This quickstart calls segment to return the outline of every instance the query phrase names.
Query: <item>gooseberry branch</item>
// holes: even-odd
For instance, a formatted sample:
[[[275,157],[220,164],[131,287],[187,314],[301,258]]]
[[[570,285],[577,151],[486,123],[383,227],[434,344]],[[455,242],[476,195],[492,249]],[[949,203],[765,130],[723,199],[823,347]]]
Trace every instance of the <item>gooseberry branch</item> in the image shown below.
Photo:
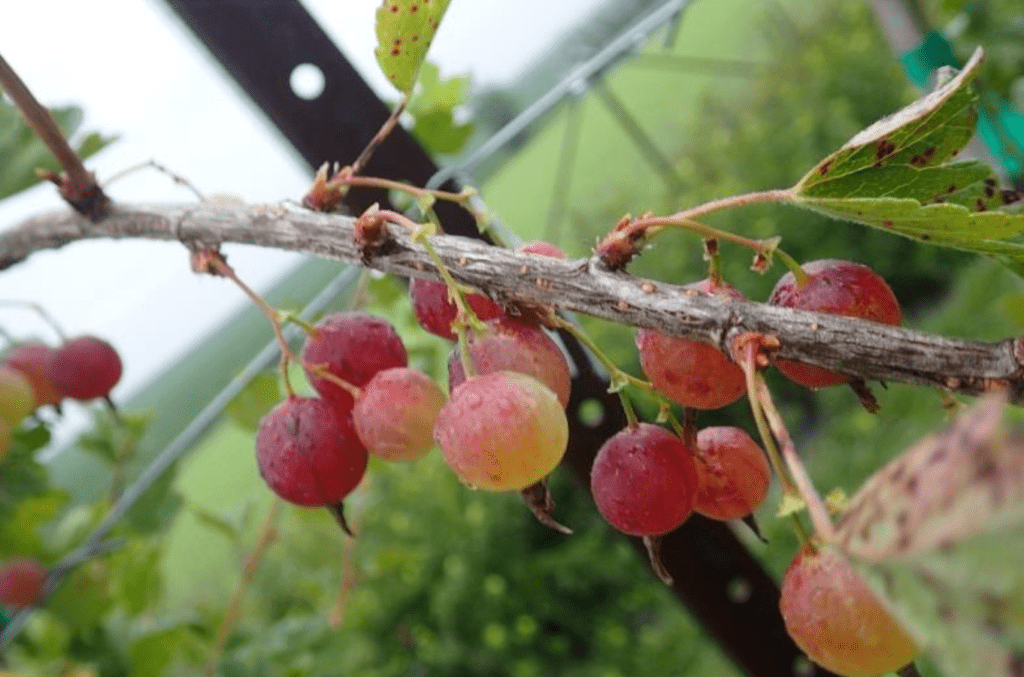
[[[721,346],[746,331],[777,336],[781,342],[776,356],[871,379],[935,386],[948,391],[974,395],[1007,389],[1011,404],[1024,404],[1024,339],[1006,339],[992,343],[961,340],[853,319],[708,296],[690,296],[679,286],[638,278],[605,269],[598,260],[563,260],[517,252],[454,236],[431,235],[430,243],[456,282],[484,291],[493,299],[509,305],[524,303],[586,314],[627,325],[650,328],[671,335]],[[0,271],[38,251],[89,238],[144,238],[212,246],[228,242],[252,244],[349,262],[405,277],[440,279],[441,275],[423,246],[401,231],[392,232],[389,246],[366,259],[362,248],[354,241],[352,217],[321,214],[285,205],[204,204],[115,206],[107,217],[95,223],[67,209],[36,216],[0,234]]]

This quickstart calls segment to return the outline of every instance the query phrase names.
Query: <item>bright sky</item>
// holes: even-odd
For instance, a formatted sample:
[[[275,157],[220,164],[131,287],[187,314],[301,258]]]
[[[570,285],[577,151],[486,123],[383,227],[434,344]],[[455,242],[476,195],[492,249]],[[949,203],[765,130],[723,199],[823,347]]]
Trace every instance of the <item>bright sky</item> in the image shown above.
[[[122,139],[86,164],[103,179],[129,166],[152,159],[187,177],[204,192],[233,194],[256,203],[300,198],[308,184],[307,169],[172,14],[159,0],[113,0],[58,3],[9,3],[0,26],[0,52],[46,105],[80,104],[86,111],[85,129],[120,135]],[[109,339],[121,352],[127,368],[114,397],[124,399],[246,301],[227,281],[191,274],[184,247],[165,243],[92,241],[37,255],[0,275],[0,299],[23,299],[42,303],[71,334],[93,333]],[[502,0],[454,0],[430,52],[444,74],[471,72],[477,83],[506,84],[529,62],[602,0],[517,0],[514,12]],[[383,94],[392,95],[374,63],[374,14],[380,0],[307,0],[307,6],[347,55]],[[299,260],[290,254],[234,246],[225,249],[234,268],[252,285],[264,289]],[[107,192],[121,202],[190,200],[190,194],[155,172],[145,171],[115,184]],[[0,204],[0,230],[32,214],[63,207],[51,186],[42,186]],[[12,335],[54,337],[29,313],[0,308],[0,326]]]

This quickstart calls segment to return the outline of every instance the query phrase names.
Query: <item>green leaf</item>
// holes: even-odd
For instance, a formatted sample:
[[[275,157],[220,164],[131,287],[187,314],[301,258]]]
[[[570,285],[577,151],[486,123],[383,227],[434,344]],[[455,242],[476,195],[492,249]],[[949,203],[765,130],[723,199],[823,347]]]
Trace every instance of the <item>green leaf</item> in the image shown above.
[[[39,181],[36,175],[36,169],[59,171],[60,167],[50,152],[24,121],[15,107],[0,98],[0,155],[4,160],[0,165],[0,200],[34,185]],[[71,138],[82,123],[83,114],[80,108],[75,107],[51,108],[51,114],[66,138]],[[117,137],[100,135],[94,132],[84,135],[75,152],[84,160],[115,141]]]
[[[35,443],[40,436],[37,429],[23,430],[15,433],[7,458],[0,466],[0,519],[6,519],[11,510],[15,510],[21,501],[43,494],[49,490],[48,474],[45,467],[34,459]]]
[[[93,631],[100,625],[114,604],[110,584],[110,575],[109,568],[105,562],[94,560],[83,564],[74,570],[61,584],[47,602],[47,607],[74,631],[85,633]]]
[[[15,507],[10,515],[0,521],[0,552],[33,555],[43,555],[44,547],[40,532],[41,527],[54,519],[67,502],[68,498],[67,493],[59,490],[51,490],[45,493],[24,500]]]
[[[977,95],[970,85],[980,70],[982,53],[979,48],[961,72],[918,101],[867,128],[822,161],[802,178],[794,188],[793,203],[832,216],[884,229],[920,241],[984,254],[999,260],[1020,272],[1024,272],[1024,242],[1016,241],[1024,232],[1024,215],[999,210],[1022,199],[1020,192],[1000,189],[990,168],[978,161],[950,163],[972,137],[977,120]]]
[[[183,624],[167,628],[148,631],[133,643],[129,651],[133,677],[164,677],[172,663],[185,657],[191,658],[194,653],[197,639],[194,631],[186,625]]]
[[[209,511],[192,506],[189,510],[195,518],[198,523],[211,530],[222,535],[233,545],[238,545],[241,540],[241,534],[239,529],[227,520]]]
[[[951,677],[1014,677],[1024,663],[1024,527],[1024,440],[1006,436],[999,427],[1004,400],[992,396],[965,414],[946,432],[925,438],[870,478],[854,499],[838,528],[838,544],[909,628],[939,668]]]
[[[405,95],[410,94],[428,50],[450,1],[446,0],[385,0],[377,11],[376,29],[378,40],[377,59],[384,73],[396,88]]]
[[[260,420],[281,400],[281,395],[276,372],[263,372],[255,376],[227,405],[227,412],[233,422],[244,430],[254,432],[258,429]]]
[[[469,100],[470,77],[465,75],[441,79],[438,66],[428,61],[423,64],[416,89],[408,104],[407,109],[414,119],[412,133],[429,152],[440,154],[452,154],[460,152],[471,137],[475,129],[473,124],[456,122],[454,111]]]
[[[441,110],[451,111],[468,102],[471,79],[469,75],[459,75],[441,79],[439,66],[427,60],[422,66],[418,80],[418,86],[407,106],[407,111],[414,116],[429,114]]]
[[[118,551],[109,556],[114,596],[123,607],[129,616],[135,616],[156,606],[158,601],[162,597],[163,587],[161,571],[161,549],[158,543],[140,540],[134,540],[129,546]]]
[[[461,151],[474,133],[475,127],[470,123],[457,123],[451,111],[441,110],[417,117],[413,126],[412,133],[425,149],[432,153],[441,154],[454,154]]]
[[[177,463],[161,475],[142,495],[132,506],[126,514],[126,519],[133,530],[142,535],[147,535],[166,529],[183,504],[183,500],[174,486],[174,482],[177,476]]]

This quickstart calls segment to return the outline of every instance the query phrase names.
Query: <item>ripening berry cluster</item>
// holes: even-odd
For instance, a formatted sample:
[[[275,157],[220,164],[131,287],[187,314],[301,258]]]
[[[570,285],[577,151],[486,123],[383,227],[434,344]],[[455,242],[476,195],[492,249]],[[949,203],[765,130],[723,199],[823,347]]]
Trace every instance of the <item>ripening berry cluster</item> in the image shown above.
[[[485,328],[467,332],[465,351],[456,346],[448,362],[448,398],[425,374],[409,369],[402,342],[388,321],[358,311],[327,316],[310,335],[303,353],[304,366],[319,398],[288,397],[262,420],[256,443],[260,470],[273,491],[299,505],[335,507],[360,482],[370,453],[394,462],[418,459],[437,443],[446,463],[466,486],[493,491],[522,490],[542,480],[560,462],[569,440],[565,408],[570,394],[570,371],[562,350],[541,328],[508,318],[500,307],[480,294],[469,294],[466,300]],[[717,521],[748,517],[767,498],[771,471],[764,452],[745,431],[734,427],[708,427],[681,435],[649,423],[633,423],[607,440],[596,455],[591,474],[591,491],[601,515],[623,533],[654,539],[679,527],[694,511]],[[783,583],[781,609],[789,633],[811,659],[841,675],[866,675],[901,667],[918,653],[916,644],[839,555],[809,544],[798,554]],[[737,401],[748,389],[742,368],[713,346],[640,329],[635,337],[643,370],[655,388],[667,398],[694,410],[718,409]],[[901,321],[899,305],[885,281],[864,265],[825,259],[804,265],[799,281],[791,272],[780,278],[768,303],[895,324]],[[414,279],[409,291],[419,325],[432,333],[454,341],[457,312],[444,283]],[[791,379],[812,389],[845,383],[849,377],[805,364],[776,360],[776,366]],[[708,279],[688,285],[693,292],[743,299],[732,286]]]
[[[38,342],[16,344],[4,354],[0,369],[0,462],[6,457],[13,433],[31,413],[40,407],[48,405],[57,406],[66,398],[83,401],[107,397],[122,375],[122,364],[118,353],[107,341],[91,336],[82,336],[68,340],[57,349]]]
[[[288,397],[262,419],[255,442],[260,472],[272,490],[288,501],[304,506],[336,507],[363,478],[369,453],[388,461],[405,462],[421,458],[437,443],[447,464],[465,485],[495,491],[524,489],[546,477],[562,459],[569,439],[565,410],[570,388],[570,370],[562,350],[541,328],[506,317],[500,306],[479,294],[468,294],[467,302],[484,324],[483,331],[469,333],[466,358],[456,346],[449,361],[448,397],[426,374],[409,368],[406,349],[390,322],[361,311],[337,312],[318,323],[308,338],[301,357],[309,380],[319,397]],[[411,302],[419,323],[427,331],[451,340],[457,311],[443,282],[415,280],[410,285]]]
[[[736,428],[708,428],[698,433],[695,448],[664,428],[643,424],[625,429],[608,440],[599,452],[592,473],[592,490],[600,512],[609,522],[628,535],[655,536],[674,530],[694,511],[715,519],[728,520],[749,515],[766,497],[770,482],[770,469],[762,451],[744,431]],[[656,389],[671,400],[695,410],[714,410],[736,402],[747,391],[744,371],[719,349],[709,345],[641,328],[635,335],[642,369]],[[899,324],[901,315],[896,298],[882,278],[865,266],[847,261],[819,260],[801,266],[807,278],[799,284],[792,272],[781,277],[769,299],[769,304],[861,318],[891,324]],[[806,387],[819,388],[848,382],[849,377],[820,368],[779,359],[775,362],[781,373]],[[738,300],[744,297],[729,284],[705,279],[686,286],[695,293],[719,295]]]

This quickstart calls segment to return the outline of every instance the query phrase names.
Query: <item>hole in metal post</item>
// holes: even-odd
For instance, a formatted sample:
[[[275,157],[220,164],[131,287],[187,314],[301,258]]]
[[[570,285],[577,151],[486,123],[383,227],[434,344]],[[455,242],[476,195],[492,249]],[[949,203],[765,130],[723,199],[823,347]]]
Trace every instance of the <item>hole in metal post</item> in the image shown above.
[[[323,71],[318,67],[309,63],[304,63],[295,67],[291,73],[289,83],[294,94],[305,100],[314,100],[321,95],[325,87],[325,77]]]

